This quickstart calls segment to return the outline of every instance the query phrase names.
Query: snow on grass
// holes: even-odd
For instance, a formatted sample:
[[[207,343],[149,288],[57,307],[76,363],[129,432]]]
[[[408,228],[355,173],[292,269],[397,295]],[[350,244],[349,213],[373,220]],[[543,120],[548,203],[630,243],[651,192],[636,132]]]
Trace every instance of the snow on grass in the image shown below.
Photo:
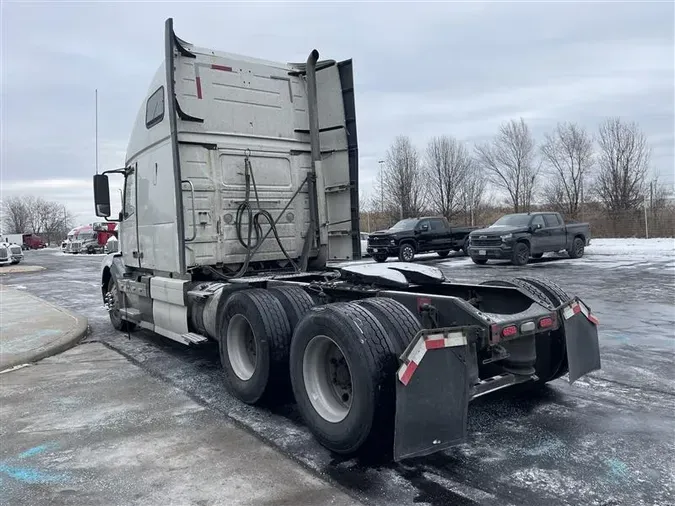
[[[604,256],[620,256],[675,257],[675,238],[656,238],[652,239],[630,238],[599,238],[595,239],[591,239],[591,244],[586,249],[585,254],[589,256],[603,255]]]

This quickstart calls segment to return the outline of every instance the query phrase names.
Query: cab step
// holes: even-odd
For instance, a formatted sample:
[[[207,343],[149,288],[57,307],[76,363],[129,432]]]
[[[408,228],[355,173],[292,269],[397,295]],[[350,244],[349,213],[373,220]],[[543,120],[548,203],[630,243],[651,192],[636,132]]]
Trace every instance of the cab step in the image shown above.
[[[187,341],[189,345],[196,344],[201,344],[207,342],[209,339],[205,336],[192,332],[184,334],[180,336]]]

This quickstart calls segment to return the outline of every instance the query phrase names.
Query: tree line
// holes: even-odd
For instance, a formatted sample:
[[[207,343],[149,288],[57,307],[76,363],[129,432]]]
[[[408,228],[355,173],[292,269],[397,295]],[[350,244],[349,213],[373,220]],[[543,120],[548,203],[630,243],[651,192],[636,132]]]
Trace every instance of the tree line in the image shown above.
[[[4,234],[25,233],[33,233],[40,236],[49,243],[65,238],[68,232],[72,229],[74,220],[72,215],[65,205],[57,202],[47,200],[39,196],[11,196],[3,199],[1,208],[2,212],[2,229]]]
[[[449,220],[483,224],[489,211],[499,208],[511,212],[527,212],[541,208],[559,212],[569,219],[584,219],[584,206],[588,212],[600,209],[617,234],[626,218],[636,219],[636,213],[646,205],[652,214],[662,213],[667,206],[666,187],[649,176],[651,150],[646,137],[637,123],[615,118],[606,119],[593,134],[576,123],[559,123],[537,144],[526,121],[521,118],[502,123],[494,137],[471,147],[466,143],[452,136],[441,136],[430,139],[424,151],[420,152],[406,135],[396,137],[386,153],[375,190],[376,197],[361,200],[362,211],[377,216],[375,227],[387,227],[398,219],[429,214],[445,216]]]

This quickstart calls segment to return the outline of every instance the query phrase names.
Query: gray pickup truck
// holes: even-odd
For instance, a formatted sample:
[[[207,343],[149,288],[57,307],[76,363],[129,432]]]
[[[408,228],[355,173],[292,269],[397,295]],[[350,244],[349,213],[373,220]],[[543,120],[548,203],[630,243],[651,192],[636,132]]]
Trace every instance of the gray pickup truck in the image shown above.
[[[541,258],[544,253],[567,251],[570,258],[579,258],[583,256],[585,247],[589,245],[591,237],[590,225],[586,223],[565,223],[561,215],[554,212],[536,212],[505,215],[487,228],[472,231],[469,236],[469,254],[475,264],[483,265],[490,259],[510,260],[515,265],[526,265],[530,258]]]

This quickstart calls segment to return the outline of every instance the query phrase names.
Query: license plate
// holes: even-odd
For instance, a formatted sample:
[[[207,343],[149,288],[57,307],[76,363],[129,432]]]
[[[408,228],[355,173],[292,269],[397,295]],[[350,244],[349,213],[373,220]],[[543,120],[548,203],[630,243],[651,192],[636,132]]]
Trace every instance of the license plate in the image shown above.
[[[481,256],[485,256],[486,254],[486,250],[479,250],[479,255]]]

